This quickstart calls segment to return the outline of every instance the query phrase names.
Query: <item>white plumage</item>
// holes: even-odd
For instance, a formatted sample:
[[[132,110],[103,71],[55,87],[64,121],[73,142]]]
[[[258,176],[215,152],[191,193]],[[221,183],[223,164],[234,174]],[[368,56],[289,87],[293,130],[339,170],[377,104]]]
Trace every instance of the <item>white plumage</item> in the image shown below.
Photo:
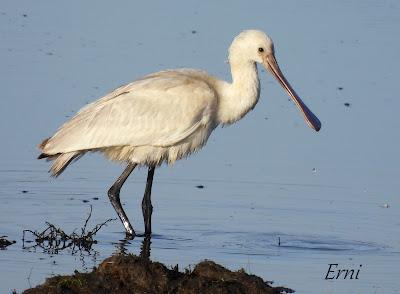
[[[50,171],[56,177],[67,167],[69,163],[90,151],[101,151],[111,160],[124,161],[132,165],[146,165],[153,168],[164,162],[172,163],[200,149],[207,141],[211,133],[218,125],[234,123],[256,106],[260,92],[257,63],[261,64],[274,75],[302,112],[308,124],[317,131],[320,129],[320,122],[304,104],[291,87],[281,72],[274,56],[274,47],[272,41],[265,33],[255,30],[241,32],[235,39],[229,49],[229,62],[232,74],[232,82],[223,81],[203,71],[191,69],[168,70],[155,73],[121,87],[81,109],[72,119],[68,121],[51,137],[43,141],[39,146],[42,152],[39,158],[47,158],[54,161]],[[119,214],[128,232],[130,223]]]
[[[45,144],[42,152],[50,155],[62,153],[75,156],[80,153],[90,150],[101,151],[112,160],[127,161],[149,165],[159,165],[165,160],[172,163],[176,160],[201,147],[207,140],[210,133],[218,124],[216,108],[218,103],[216,92],[208,85],[207,76],[204,72],[190,70],[177,70],[156,73],[117,89],[95,102],[86,106],[75,116],[61,127]],[[53,172],[57,175],[57,168]]]

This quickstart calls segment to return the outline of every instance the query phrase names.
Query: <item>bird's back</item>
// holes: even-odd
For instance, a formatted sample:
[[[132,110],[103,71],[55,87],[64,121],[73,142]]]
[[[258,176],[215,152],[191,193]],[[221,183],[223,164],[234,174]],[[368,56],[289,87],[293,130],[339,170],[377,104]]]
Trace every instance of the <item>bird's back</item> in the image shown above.
[[[83,152],[124,146],[139,147],[147,146],[164,148],[177,145],[189,139],[197,131],[201,128],[213,129],[216,125],[215,117],[218,105],[218,97],[212,83],[214,79],[202,71],[188,70],[183,70],[164,71],[149,75],[141,79],[120,87],[98,100],[82,108],[73,118],[68,121],[51,137],[43,142],[40,146],[44,155],[50,156],[59,154],[75,152]]]

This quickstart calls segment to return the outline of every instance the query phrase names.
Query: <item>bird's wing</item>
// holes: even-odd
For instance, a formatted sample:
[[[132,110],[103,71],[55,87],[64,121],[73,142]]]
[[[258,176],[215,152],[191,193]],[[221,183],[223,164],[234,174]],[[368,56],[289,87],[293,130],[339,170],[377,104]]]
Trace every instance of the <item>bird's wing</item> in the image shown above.
[[[200,127],[213,122],[213,118],[217,99],[216,94],[213,89],[205,80],[186,72],[171,71],[157,73],[117,89],[106,96],[82,108],[72,119],[67,122],[48,140],[43,148],[43,152],[50,155],[60,153],[116,146],[142,146],[146,145],[157,146],[168,146],[178,143],[192,134]]]

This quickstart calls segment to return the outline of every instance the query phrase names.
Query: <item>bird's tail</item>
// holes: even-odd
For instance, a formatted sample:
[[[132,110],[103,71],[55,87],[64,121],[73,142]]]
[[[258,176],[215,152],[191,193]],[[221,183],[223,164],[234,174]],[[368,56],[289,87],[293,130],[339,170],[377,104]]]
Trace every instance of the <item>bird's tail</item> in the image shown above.
[[[79,152],[70,152],[66,153],[62,153],[60,154],[55,158],[49,171],[53,177],[57,177],[66,169],[69,164],[83,156],[83,153]]]
[[[67,167],[70,163],[84,155],[85,151],[72,151],[74,152],[61,153],[50,155],[45,153],[41,153],[38,157],[38,159],[42,159],[45,158],[49,161],[53,161],[52,165],[49,171],[53,177],[58,177]],[[43,141],[38,147],[43,151],[43,150],[49,139],[49,138]]]

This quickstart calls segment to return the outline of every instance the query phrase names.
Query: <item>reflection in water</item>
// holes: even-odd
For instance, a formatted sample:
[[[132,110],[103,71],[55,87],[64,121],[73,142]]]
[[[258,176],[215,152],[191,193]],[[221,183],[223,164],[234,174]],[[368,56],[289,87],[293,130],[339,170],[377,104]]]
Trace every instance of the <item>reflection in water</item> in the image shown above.
[[[150,256],[151,246],[151,235],[145,235],[140,248],[140,252],[139,256],[144,259],[149,260]],[[126,255],[130,252],[128,252],[128,247],[133,244],[130,242],[133,238],[128,238],[120,240],[119,241],[116,245],[117,250],[115,251],[114,255]]]
[[[75,230],[70,234],[67,233],[62,229],[46,221],[47,226],[42,232],[29,230],[30,229],[23,230],[23,249],[27,249],[41,247],[45,253],[55,254],[66,249],[70,249],[73,253],[85,251],[89,253],[92,251],[92,246],[98,242],[93,238],[101,228],[114,219],[109,219],[96,225],[93,229],[89,230],[87,228],[88,223],[92,215],[92,205],[90,205],[90,211],[81,230],[80,234],[76,233]],[[36,243],[33,245],[29,245],[25,246],[25,234],[29,233],[33,236]],[[33,243],[27,241],[26,243]]]
[[[51,257],[54,255],[60,254],[63,252],[67,252],[74,256],[79,256],[79,260],[81,264],[81,268],[85,270],[89,270],[89,264],[99,264],[97,259],[100,255],[99,251],[95,250],[92,245],[98,242],[96,241],[89,245],[91,246],[80,246],[66,240],[51,240],[47,238],[41,239],[37,238],[34,240],[25,240],[25,233],[22,239],[22,249],[29,252],[35,252],[39,249],[44,253],[49,255]]]
[[[130,245],[131,245],[131,243],[129,239],[122,239],[121,241],[120,239],[118,243],[116,243],[116,249],[115,254],[120,254],[122,255],[127,254],[128,251],[127,246]]]
[[[150,254],[151,248],[150,249],[151,241],[151,235],[148,235],[147,237],[146,235],[142,243],[141,248],[140,256],[143,258],[148,259],[150,258]]]

